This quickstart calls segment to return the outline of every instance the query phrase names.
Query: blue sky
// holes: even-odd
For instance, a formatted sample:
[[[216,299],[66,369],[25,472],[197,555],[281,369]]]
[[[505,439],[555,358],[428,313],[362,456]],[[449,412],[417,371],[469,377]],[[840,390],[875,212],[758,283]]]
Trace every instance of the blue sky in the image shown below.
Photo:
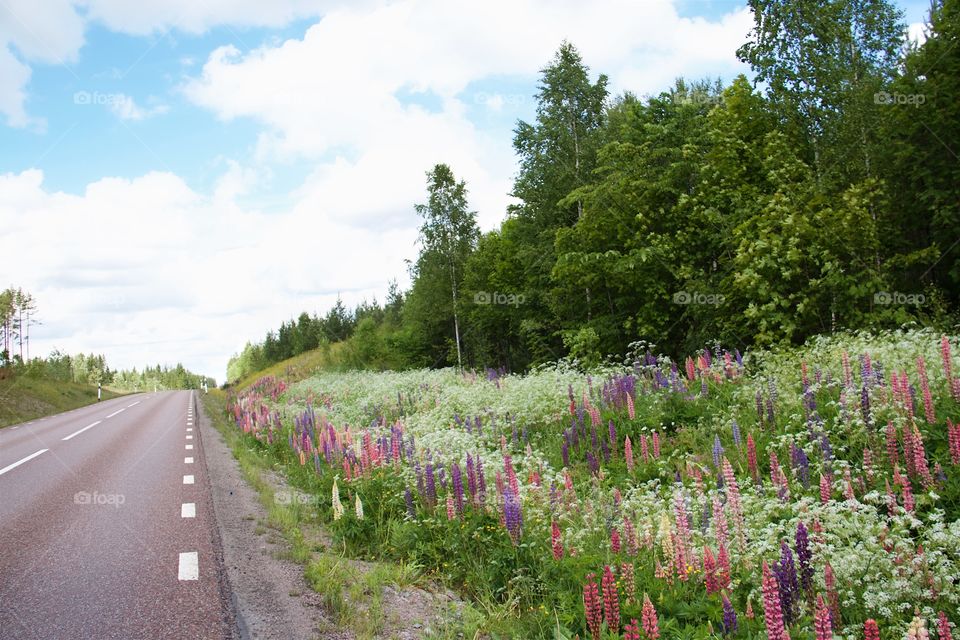
[[[733,56],[751,22],[745,4],[723,0],[654,0],[638,3],[599,0],[595,3],[493,2],[467,8],[436,0],[369,1],[279,0],[275,3],[173,0],[132,4],[106,0],[0,0],[0,219],[22,253],[5,251],[0,274],[37,294],[46,324],[34,334],[36,350],[103,351],[115,366],[178,361],[219,377],[231,352],[302,310],[324,311],[341,293],[348,304],[383,293],[390,279],[406,280],[403,260],[415,254],[416,219],[412,208],[423,188],[423,174],[436,162],[447,162],[467,181],[482,228],[490,229],[502,218],[515,165],[510,142],[516,120],[533,118],[537,73],[565,37],[578,46],[591,70],[609,74],[614,91],[658,92],[679,76],[729,78],[747,70]],[[924,20],[926,1],[899,2],[909,24]]]

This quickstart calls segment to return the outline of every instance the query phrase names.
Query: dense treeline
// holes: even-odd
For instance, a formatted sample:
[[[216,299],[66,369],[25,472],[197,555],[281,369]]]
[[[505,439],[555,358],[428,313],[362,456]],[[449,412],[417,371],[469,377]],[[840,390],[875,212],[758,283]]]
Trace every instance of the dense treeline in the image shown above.
[[[910,321],[954,323],[960,290],[960,0],[940,0],[932,5],[925,42],[909,43],[902,14],[886,1],[750,0],[756,24],[737,56],[753,68],[754,82],[739,76],[730,83],[679,81],[656,97],[610,96],[604,74],[593,80],[575,47],[565,42],[541,74],[534,123],[518,122],[513,142],[520,163],[512,194],[519,200],[496,231],[478,234],[465,187],[444,164],[428,173],[428,203],[416,208],[423,218],[421,255],[411,268],[412,288],[401,295],[394,287],[387,305],[365,304],[349,313],[339,304],[323,318],[303,316],[231,360],[230,379],[326,342],[348,339],[343,357],[347,366],[399,367],[449,365],[519,368],[569,355],[587,361],[626,351],[635,340],[654,341],[662,352],[688,352],[715,341],[737,348],[801,342],[811,335],[853,329],[899,326]]]
[[[173,367],[165,366],[146,367],[141,372],[136,369],[115,371],[110,369],[103,355],[83,354],[68,355],[55,349],[48,357],[29,357],[29,327],[36,323],[37,305],[32,295],[21,288],[10,287],[0,293],[0,377],[23,375],[37,379],[95,385],[100,384],[124,391],[163,389],[182,389],[199,388],[205,381],[208,386],[216,384],[214,380],[188,371],[179,363]]]

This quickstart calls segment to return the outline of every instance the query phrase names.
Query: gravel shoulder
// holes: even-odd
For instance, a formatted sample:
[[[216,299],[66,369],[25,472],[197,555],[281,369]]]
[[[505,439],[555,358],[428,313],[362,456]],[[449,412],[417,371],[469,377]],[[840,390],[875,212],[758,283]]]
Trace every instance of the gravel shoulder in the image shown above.
[[[330,630],[331,624],[324,615],[321,598],[305,581],[303,566],[282,557],[288,546],[281,536],[272,534],[260,524],[268,519],[267,511],[260,502],[257,493],[244,479],[237,461],[218,430],[213,425],[205,410],[198,413],[214,509],[222,543],[223,559],[242,638],[264,640],[327,639],[353,638],[352,634]]]

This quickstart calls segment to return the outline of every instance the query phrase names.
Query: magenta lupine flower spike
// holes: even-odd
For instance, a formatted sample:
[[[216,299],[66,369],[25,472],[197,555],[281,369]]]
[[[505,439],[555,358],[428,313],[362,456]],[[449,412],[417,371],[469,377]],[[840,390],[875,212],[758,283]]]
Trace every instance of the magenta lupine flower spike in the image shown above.
[[[762,567],[762,590],[764,606],[764,621],[769,640],[782,640],[786,635],[783,620],[778,584],[767,562],[764,561]]]

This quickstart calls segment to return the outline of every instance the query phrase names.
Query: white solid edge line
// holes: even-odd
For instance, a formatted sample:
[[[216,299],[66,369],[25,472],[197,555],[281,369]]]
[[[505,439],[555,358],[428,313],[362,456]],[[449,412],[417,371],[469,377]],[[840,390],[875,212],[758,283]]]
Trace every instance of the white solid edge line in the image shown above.
[[[67,436],[62,439],[62,441],[67,441],[78,435],[83,432],[101,423],[103,421],[99,420]]]
[[[194,518],[196,515],[196,507],[195,503],[183,503],[181,507],[181,518]]]
[[[2,475],[9,471],[30,460],[36,457],[49,450],[50,449],[42,449],[22,459],[7,466],[0,470],[0,475]]]
[[[184,463],[187,464],[193,464],[194,460],[194,458],[192,457],[185,457],[184,459]]]
[[[199,573],[198,552],[184,552],[179,554],[179,558],[178,579],[182,581],[189,580],[199,580]]]
[[[138,401],[131,404],[126,407],[128,408],[134,406],[140,403],[139,399]]]
[[[192,475],[184,475],[183,478],[183,484],[187,485],[192,484],[194,484],[194,476]]]
[[[126,407],[124,407],[115,412],[110,414],[105,417],[107,418],[111,418],[115,416],[124,411]]]

